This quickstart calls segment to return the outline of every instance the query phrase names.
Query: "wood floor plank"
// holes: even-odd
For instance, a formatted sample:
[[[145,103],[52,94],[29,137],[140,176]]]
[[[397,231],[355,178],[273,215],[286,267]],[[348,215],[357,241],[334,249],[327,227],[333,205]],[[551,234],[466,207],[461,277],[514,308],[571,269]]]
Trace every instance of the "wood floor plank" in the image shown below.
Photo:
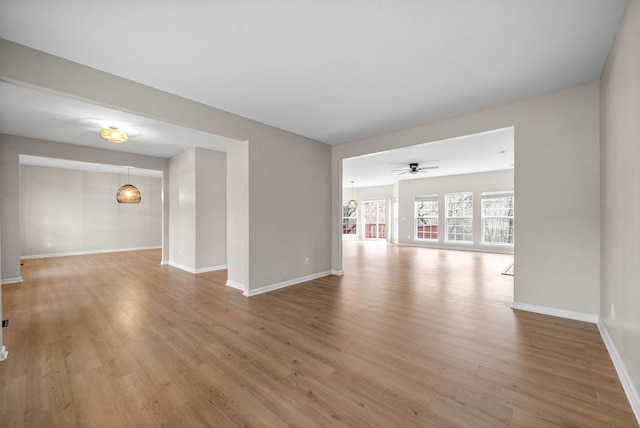
[[[638,426],[596,325],[511,309],[514,277],[501,275],[513,256],[404,247],[375,242],[344,242],[344,276],[329,276],[249,298],[226,285],[226,270],[194,275],[159,263],[162,254],[157,250],[24,260],[22,284],[3,285],[3,314],[11,320],[3,335],[10,357],[0,364],[0,426],[237,427],[531,427],[634,427]]]

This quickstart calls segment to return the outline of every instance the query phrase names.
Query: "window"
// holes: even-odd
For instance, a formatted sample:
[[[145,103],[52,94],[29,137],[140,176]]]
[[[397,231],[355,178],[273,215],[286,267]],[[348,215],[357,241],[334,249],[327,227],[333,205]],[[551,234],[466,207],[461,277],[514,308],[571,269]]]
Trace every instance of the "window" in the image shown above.
[[[357,235],[357,207],[350,207],[347,202],[343,202],[343,210],[342,233],[346,235]]]
[[[364,239],[386,239],[386,217],[387,205],[386,201],[367,201],[363,203],[364,217]]]
[[[415,197],[415,235],[416,239],[434,240],[438,240],[438,217],[439,213],[438,206],[438,195],[434,196]]]
[[[481,196],[482,206],[482,244],[514,246],[514,192],[483,192]]]
[[[469,243],[473,242],[472,233],[473,209],[473,192],[462,192],[460,193],[449,193],[445,195],[446,215],[446,227],[447,231],[446,240],[449,242],[465,242]]]

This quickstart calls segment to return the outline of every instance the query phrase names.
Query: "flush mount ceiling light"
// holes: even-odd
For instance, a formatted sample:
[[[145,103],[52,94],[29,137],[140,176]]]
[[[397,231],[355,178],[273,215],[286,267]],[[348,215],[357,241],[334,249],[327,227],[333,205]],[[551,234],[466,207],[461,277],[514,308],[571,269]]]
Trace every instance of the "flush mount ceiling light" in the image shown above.
[[[118,189],[116,196],[118,203],[122,203],[135,204],[140,203],[141,199],[141,195],[139,190],[131,184],[125,184]],[[128,175],[127,182],[129,182],[129,173],[130,169],[127,169]]]
[[[127,141],[128,137],[127,133],[123,131],[118,129],[118,127],[114,126],[108,126],[110,127],[101,129],[100,133],[100,137],[105,140],[114,143],[122,143]]]

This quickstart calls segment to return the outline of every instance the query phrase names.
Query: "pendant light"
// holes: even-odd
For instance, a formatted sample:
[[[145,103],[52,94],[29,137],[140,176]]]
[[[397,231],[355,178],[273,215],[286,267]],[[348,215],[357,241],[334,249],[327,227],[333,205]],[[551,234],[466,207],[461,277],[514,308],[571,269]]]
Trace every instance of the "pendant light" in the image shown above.
[[[122,203],[135,204],[140,203],[141,199],[141,195],[139,190],[131,184],[125,184],[118,189],[116,196],[118,203]],[[130,167],[127,170],[128,175],[127,182],[129,182]]]
[[[354,181],[351,181],[352,187],[352,197],[350,201],[348,203],[348,207],[353,208],[357,208],[358,204],[358,203],[353,197],[353,187]]]

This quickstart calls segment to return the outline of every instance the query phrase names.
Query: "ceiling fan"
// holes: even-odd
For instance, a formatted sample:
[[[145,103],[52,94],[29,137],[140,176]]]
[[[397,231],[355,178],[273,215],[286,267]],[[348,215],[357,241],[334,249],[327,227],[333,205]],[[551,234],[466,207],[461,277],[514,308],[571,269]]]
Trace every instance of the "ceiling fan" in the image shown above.
[[[421,167],[420,168],[419,163],[410,163],[408,164],[409,168],[408,169],[392,170],[395,171],[403,171],[398,174],[399,175],[400,175],[408,173],[412,174],[423,173],[428,173],[430,169],[437,169],[440,167],[438,166],[433,166]]]

